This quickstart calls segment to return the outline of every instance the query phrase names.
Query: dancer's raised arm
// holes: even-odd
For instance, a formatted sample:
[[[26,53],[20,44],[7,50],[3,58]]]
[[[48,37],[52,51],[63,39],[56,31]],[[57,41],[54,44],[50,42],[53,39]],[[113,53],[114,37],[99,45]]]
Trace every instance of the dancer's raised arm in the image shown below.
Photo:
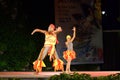
[[[34,29],[31,34],[32,35],[36,32],[44,33],[48,31],[44,30],[38,29]]]
[[[60,26],[57,28],[56,29],[54,32],[57,33],[62,32],[62,28]]]
[[[76,27],[73,27],[72,31],[73,29],[73,37],[71,38],[71,42],[75,39],[76,35]]]

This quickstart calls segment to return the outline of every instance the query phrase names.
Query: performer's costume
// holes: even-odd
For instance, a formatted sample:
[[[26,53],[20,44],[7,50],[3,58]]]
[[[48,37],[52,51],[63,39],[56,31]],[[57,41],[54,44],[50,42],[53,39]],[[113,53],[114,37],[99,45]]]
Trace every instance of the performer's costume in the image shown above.
[[[44,47],[42,48],[37,60],[36,59],[33,63],[33,67],[35,71],[36,70],[38,72],[42,71],[42,67],[46,67],[45,62],[44,64],[43,60],[47,54],[48,54],[48,55],[53,57],[53,55],[55,59],[53,60],[53,64],[54,70],[61,70],[63,69],[59,66],[63,66],[63,61],[59,58],[56,50],[55,47],[56,41],[57,43],[56,35],[54,34],[45,33],[45,40]]]
[[[67,46],[67,50],[63,52],[63,58],[66,60],[68,60],[69,56],[71,59],[72,60],[76,58],[76,54],[74,50],[73,49],[73,43],[71,42],[69,42]]]

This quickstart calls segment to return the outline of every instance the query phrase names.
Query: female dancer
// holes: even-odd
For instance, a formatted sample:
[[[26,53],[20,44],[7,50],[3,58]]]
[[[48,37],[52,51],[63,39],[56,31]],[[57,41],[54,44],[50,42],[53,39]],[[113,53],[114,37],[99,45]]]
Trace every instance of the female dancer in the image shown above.
[[[72,60],[76,58],[76,54],[74,50],[73,49],[73,43],[72,43],[75,38],[76,34],[76,28],[74,26],[72,30],[73,30],[73,35],[72,39],[70,35],[68,35],[66,36],[66,40],[68,41],[65,42],[67,49],[67,50],[63,52],[63,58],[67,61],[66,68],[66,73],[69,73],[70,71],[70,65]]]
[[[30,34],[32,35],[36,32],[39,32],[45,34],[45,40],[43,48],[42,48],[38,57],[38,59],[33,62],[33,67],[36,71],[37,73],[42,71],[42,67],[46,67],[46,66],[43,61],[43,60],[47,54],[50,56],[50,62],[54,56],[53,66],[55,71],[58,70],[63,70],[63,61],[60,59],[59,58],[55,48],[56,43],[58,42],[57,39],[57,33],[58,33],[62,31],[62,29],[63,28],[59,27],[55,29],[55,26],[52,24],[50,24],[48,28],[48,31],[39,29],[32,30],[34,31]]]

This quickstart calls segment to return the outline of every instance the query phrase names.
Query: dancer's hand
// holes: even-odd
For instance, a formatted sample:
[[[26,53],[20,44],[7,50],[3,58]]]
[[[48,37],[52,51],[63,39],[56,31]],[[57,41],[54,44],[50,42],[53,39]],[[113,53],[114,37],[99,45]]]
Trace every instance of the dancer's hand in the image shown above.
[[[57,28],[56,29],[54,32],[57,33],[62,32],[62,28],[60,26]]]
[[[72,27],[74,28],[71,30],[76,31],[76,27]]]
[[[52,56],[51,54],[49,59],[50,59],[51,62],[52,60]]]
[[[61,33],[62,29],[60,26],[57,28],[57,31],[60,31]]]
[[[33,35],[35,33],[33,32],[30,34]]]
[[[36,31],[37,30],[32,30],[34,31],[30,34],[33,35]]]

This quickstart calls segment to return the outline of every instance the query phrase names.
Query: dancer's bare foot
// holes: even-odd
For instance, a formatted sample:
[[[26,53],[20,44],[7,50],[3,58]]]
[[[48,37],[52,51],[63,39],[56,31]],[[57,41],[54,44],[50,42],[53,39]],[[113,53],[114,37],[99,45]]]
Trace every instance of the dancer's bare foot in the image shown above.
[[[61,71],[64,72],[64,70]]]
[[[37,69],[36,71],[37,72],[33,73],[37,75],[39,72]]]
[[[65,71],[65,73],[70,73],[67,71]]]
[[[69,74],[72,73],[70,69],[68,72]]]
[[[54,66],[54,72],[56,72],[56,68]]]

